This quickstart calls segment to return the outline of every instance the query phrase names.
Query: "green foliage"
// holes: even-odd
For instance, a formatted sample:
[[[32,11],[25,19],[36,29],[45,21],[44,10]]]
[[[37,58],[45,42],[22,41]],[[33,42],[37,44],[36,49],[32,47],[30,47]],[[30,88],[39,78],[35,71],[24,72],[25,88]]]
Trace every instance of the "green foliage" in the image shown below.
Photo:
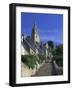
[[[53,60],[57,61],[56,62],[59,66],[63,66],[63,56],[55,56],[54,55]]]
[[[43,55],[38,54],[39,58],[39,59],[43,60],[47,58]]]
[[[28,67],[33,69],[37,63],[37,57],[33,55],[22,55],[21,57],[21,61],[28,66]]]
[[[53,53],[53,61],[54,59],[59,66],[63,66],[63,45],[59,45],[53,50],[52,55]]]
[[[46,60],[46,59],[45,55],[42,55],[38,54],[39,59],[39,63],[41,63]]]
[[[56,47],[56,53],[57,55],[61,55],[62,57],[63,53],[63,45],[60,45]]]
[[[53,48],[54,46],[54,45],[53,41],[48,41],[48,43],[49,47]]]

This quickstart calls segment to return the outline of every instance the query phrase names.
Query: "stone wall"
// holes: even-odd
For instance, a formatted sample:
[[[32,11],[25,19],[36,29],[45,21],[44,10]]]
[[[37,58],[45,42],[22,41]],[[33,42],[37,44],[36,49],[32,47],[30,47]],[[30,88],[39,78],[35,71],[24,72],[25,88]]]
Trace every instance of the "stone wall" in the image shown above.
[[[35,74],[36,70],[36,68],[32,69],[28,69],[30,68],[28,66],[21,62],[21,77],[28,77]]]
[[[21,77],[28,77],[33,76],[36,72],[36,71],[40,70],[38,69],[43,65],[39,65],[37,62],[37,66],[33,69],[30,68],[22,62],[21,63]]]

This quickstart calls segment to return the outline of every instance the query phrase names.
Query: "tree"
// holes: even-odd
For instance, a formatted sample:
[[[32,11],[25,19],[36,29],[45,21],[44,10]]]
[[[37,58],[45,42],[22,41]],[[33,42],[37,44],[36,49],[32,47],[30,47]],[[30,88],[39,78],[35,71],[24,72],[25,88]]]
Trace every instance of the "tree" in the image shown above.
[[[54,44],[53,41],[49,41],[47,42],[49,47],[54,48]]]
[[[53,50],[52,55],[53,53],[53,61],[54,59],[59,66],[63,66],[63,45],[60,45],[56,46],[57,47]]]
[[[63,54],[63,45],[60,45],[56,47],[56,49],[57,55],[58,55],[62,56]]]
[[[40,48],[42,48],[42,41],[40,41]]]

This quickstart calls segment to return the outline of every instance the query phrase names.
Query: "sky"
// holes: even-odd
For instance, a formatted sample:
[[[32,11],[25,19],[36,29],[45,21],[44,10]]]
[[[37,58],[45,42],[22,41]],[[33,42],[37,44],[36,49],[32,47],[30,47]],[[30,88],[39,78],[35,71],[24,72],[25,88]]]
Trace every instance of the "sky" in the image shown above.
[[[36,22],[37,28],[38,33],[42,42],[46,42],[50,40],[54,42],[63,43],[63,15],[61,14],[52,14],[48,13],[50,14],[38,13],[26,13],[22,12],[21,15],[21,33],[27,35],[25,36],[30,36],[32,32],[32,29],[34,25],[34,22]]]

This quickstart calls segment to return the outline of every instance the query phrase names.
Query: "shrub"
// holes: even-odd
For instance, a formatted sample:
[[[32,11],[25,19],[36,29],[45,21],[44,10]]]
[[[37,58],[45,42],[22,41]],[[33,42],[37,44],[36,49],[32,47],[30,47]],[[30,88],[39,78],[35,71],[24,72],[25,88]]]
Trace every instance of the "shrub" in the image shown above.
[[[33,69],[37,63],[37,57],[33,55],[22,55],[21,57],[21,61],[28,66],[28,67]]]
[[[59,45],[53,50],[52,55],[53,53],[53,61],[54,59],[59,66],[63,66],[63,45]]]
[[[55,56],[54,55],[53,60],[57,61],[56,62],[59,66],[63,66],[63,56]]]
[[[43,63],[41,62],[46,61],[46,59],[45,55],[42,55],[38,54],[39,59],[39,63]]]
[[[47,58],[43,55],[38,54],[40,60],[41,59],[43,60]]]

